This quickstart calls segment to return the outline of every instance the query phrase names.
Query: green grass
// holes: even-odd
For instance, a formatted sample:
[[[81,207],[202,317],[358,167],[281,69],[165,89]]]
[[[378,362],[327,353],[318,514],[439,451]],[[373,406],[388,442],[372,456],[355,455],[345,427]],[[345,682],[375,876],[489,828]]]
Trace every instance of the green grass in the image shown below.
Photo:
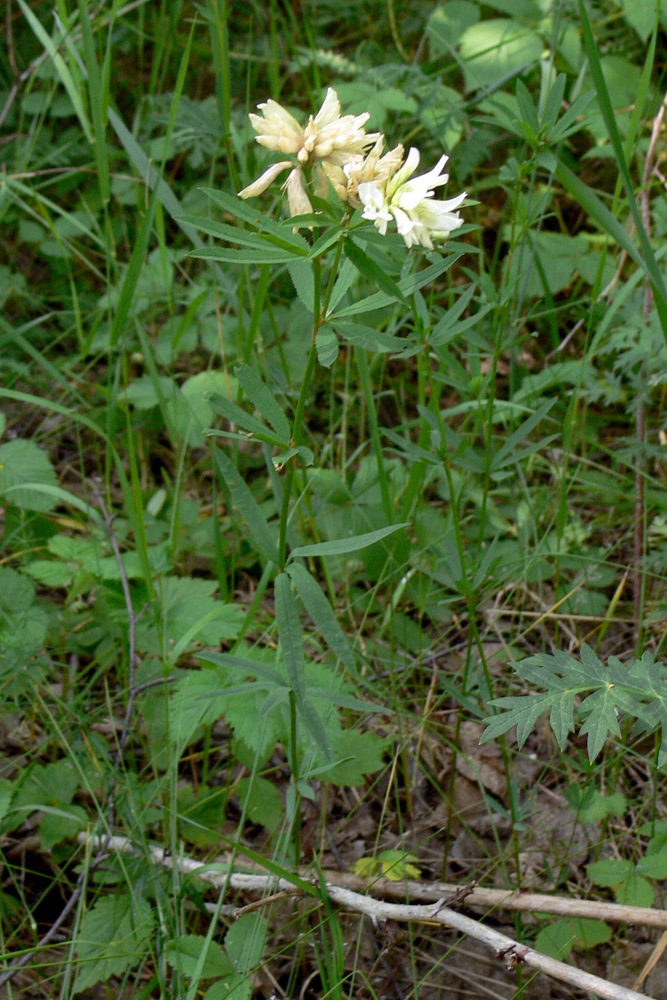
[[[351,996],[481,995],[499,967],[492,956],[471,972],[467,941],[415,924],[392,940],[334,906],[318,884],[307,902],[272,897],[233,920],[230,909],[256,899],[227,887],[217,896],[194,876],[153,863],[148,848],[298,877],[297,868],[378,871],[383,857],[413,856],[424,877],[653,905],[665,873],[661,710],[666,601],[664,202],[658,151],[645,215],[645,158],[661,99],[662,31],[636,5],[424,3],[177,4],[57,2],[10,3],[0,71],[2,138],[0,317],[0,713],[1,933],[5,995],[71,998],[101,986],[99,996],[141,998]],[[431,252],[379,232],[329,194],[294,233],[278,181],[256,199],[235,197],[277,158],[254,140],[247,114],[272,97],[304,121],[332,86],[347,114],[372,114],[366,128],[421,151],[420,173],[450,155],[445,199],[466,190],[465,224]],[[622,927],[615,935],[542,916],[492,914],[508,934],[611,979],[629,947],[650,952],[653,931]],[[576,687],[581,671],[620,670],[603,710],[580,710],[589,677],[549,717],[529,715],[537,695]],[[505,978],[502,996],[532,997],[526,974]],[[130,837],[135,855],[104,852],[110,834]],[[502,712],[527,712],[521,747]],[[538,655],[542,674],[521,661]]]

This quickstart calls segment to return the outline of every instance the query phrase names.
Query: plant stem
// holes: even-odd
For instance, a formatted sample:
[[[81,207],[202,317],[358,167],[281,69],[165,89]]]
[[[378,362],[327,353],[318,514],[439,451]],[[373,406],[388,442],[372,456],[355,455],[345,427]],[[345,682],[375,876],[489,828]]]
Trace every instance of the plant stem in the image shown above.
[[[320,258],[314,258],[313,266],[314,291],[312,336],[308,357],[295,412],[292,429],[291,447],[299,447],[303,442],[304,435],[303,419],[317,358],[317,350],[316,343],[317,335],[326,318],[326,311],[330,300],[338,270],[342,249],[342,241],[339,241],[324,296],[322,298],[322,279]],[[286,474],[280,516],[278,551],[279,559],[279,571],[284,570],[287,554],[287,531],[289,519],[289,509],[295,473],[296,455],[289,460]]]
[[[378,475],[385,516],[389,525],[393,521],[391,501],[380,434],[378,418],[373,395],[373,390],[366,351],[362,348],[357,348],[355,354],[368,414],[368,423],[378,468]]]

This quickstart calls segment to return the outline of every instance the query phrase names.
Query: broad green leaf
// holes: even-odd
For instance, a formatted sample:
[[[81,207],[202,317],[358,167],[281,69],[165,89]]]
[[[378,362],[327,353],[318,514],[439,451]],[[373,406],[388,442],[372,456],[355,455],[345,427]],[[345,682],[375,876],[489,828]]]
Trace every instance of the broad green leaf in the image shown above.
[[[152,909],[148,901],[136,893],[118,893],[112,896],[99,899],[92,908],[84,914],[74,944],[74,950],[79,964],[73,992],[79,993],[115,975],[122,975],[127,968],[144,958],[147,953],[154,923]]]
[[[589,950],[603,943],[607,943],[612,938],[612,931],[609,925],[601,920],[586,918],[570,918],[570,923],[575,935],[575,947],[582,950]]]
[[[177,747],[184,747],[190,742],[200,726],[214,722],[224,714],[226,707],[226,694],[224,688],[227,677],[209,669],[200,671],[189,671],[179,678],[170,696],[169,725],[169,738]]]
[[[255,776],[250,778],[242,778],[236,785],[236,791],[242,808],[251,822],[265,827],[269,832],[274,833],[284,818],[285,813],[283,803],[277,788],[273,783],[264,778]]]
[[[400,850],[388,849],[380,852],[377,859],[380,863],[381,874],[391,881],[399,881],[405,879],[411,879],[418,880],[421,876],[421,872],[415,863],[419,861],[415,855]]]
[[[0,628],[3,628],[3,619],[15,611],[26,611],[35,599],[35,584],[21,573],[9,566],[0,566]]]
[[[295,547],[290,554],[290,558],[320,556],[333,556],[351,553],[371,545],[402,529],[410,526],[410,522],[403,522],[344,539],[343,539]]]
[[[234,465],[224,452],[218,448],[213,448],[214,457],[223,482],[229,491],[248,527],[258,549],[266,560],[278,565],[279,561],[275,537],[251,492]]]
[[[464,70],[467,90],[489,87],[528,68],[540,58],[545,45],[537,34],[512,19],[499,18],[480,21],[467,29],[460,40],[460,50],[464,65]]]
[[[195,641],[211,645],[217,644],[223,639],[235,639],[240,630],[245,616],[245,610],[242,606],[224,602],[213,596],[218,586],[217,581],[186,577],[165,576],[155,581],[155,593],[160,606],[156,622],[148,612],[138,621],[136,640],[138,649],[144,652],[168,656],[185,636],[189,635],[189,642]]]
[[[180,833],[184,840],[202,849],[213,847],[218,841],[219,830],[223,827],[226,817],[226,807],[228,795],[224,788],[207,786],[201,782],[196,789],[190,784],[179,787],[177,805]]]
[[[426,32],[431,49],[432,57],[438,54],[451,59],[455,47],[466,30],[476,24],[480,19],[480,11],[478,5],[467,0],[447,0],[447,2],[439,4],[429,16],[426,26]]]
[[[184,935],[166,942],[165,956],[169,965],[189,978],[193,976],[203,949],[206,948],[206,954],[200,974],[202,979],[217,978],[233,974],[234,968],[227,954],[221,945],[214,941],[207,942],[206,937],[199,935]]]
[[[145,375],[134,380],[124,389],[120,390],[117,395],[118,402],[129,402],[138,409],[149,409],[160,404],[161,399],[168,400],[174,397],[179,390],[173,379],[162,375],[157,382],[149,375]]]
[[[240,916],[230,927],[225,936],[225,948],[236,970],[240,973],[250,972],[261,964],[268,927],[266,921],[259,913],[247,913]]]
[[[658,11],[659,9],[658,0],[622,0],[621,5],[626,19],[645,43],[649,37],[659,25]]]
[[[363,732],[351,730],[341,730],[335,744],[335,754],[342,761],[326,771],[326,779],[341,787],[353,787],[362,784],[368,774],[374,774],[384,767],[384,755],[388,748],[388,741],[371,731]]]
[[[609,796],[605,795],[597,789],[589,788],[583,790],[577,785],[572,785],[565,792],[571,807],[577,814],[580,821],[587,824],[598,823],[609,815],[623,816],[627,809],[627,802],[622,792],[616,792]]]
[[[42,810],[45,814],[39,825],[39,835],[44,851],[50,851],[58,844],[66,840],[74,840],[79,832],[85,829],[89,823],[88,815],[82,807],[77,805],[71,805],[65,808],[57,809],[51,806],[44,806]]]
[[[57,489],[58,483],[56,474],[46,452],[41,449],[31,440],[18,438],[0,445],[0,495],[5,494],[7,501],[23,509],[44,512],[51,511],[57,502],[54,493],[47,493],[30,487],[37,486],[46,486]]]
[[[251,977],[239,973],[224,978],[210,986],[201,1000],[250,1000],[253,990],[253,981]]]

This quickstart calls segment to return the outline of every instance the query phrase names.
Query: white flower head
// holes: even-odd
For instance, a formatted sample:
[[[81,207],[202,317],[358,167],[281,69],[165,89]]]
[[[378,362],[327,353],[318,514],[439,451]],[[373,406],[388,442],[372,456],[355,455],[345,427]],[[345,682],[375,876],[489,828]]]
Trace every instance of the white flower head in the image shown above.
[[[463,220],[456,212],[466,198],[465,193],[448,200],[438,200],[434,198],[435,188],[446,183],[449,175],[441,171],[449,158],[443,155],[434,168],[422,175],[412,177],[420,160],[419,150],[412,147],[403,165],[398,167],[387,179],[359,183],[358,188],[358,199],[363,206],[362,217],[374,222],[376,227],[384,236],[389,221],[393,218],[399,233],[408,247],[419,244],[429,249],[433,248],[432,238],[443,239],[463,224]]]

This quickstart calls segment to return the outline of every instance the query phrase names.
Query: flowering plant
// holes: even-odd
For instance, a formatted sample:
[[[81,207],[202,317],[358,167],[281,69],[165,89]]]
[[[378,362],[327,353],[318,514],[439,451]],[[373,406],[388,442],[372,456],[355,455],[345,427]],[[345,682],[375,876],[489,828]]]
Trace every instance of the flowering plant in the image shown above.
[[[325,197],[329,182],[341,201],[362,212],[362,217],[372,221],[382,235],[386,234],[389,222],[393,222],[408,247],[418,244],[433,249],[433,239],[444,239],[464,222],[456,210],[465,202],[465,193],[448,200],[434,199],[435,188],[447,183],[448,174],[441,172],[449,157],[443,155],[434,168],[426,173],[413,178],[421,154],[413,146],[404,160],[404,147],[400,144],[382,156],[385,138],[381,133],[366,133],[363,128],[369,117],[368,113],[357,116],[341,115],[341,104],[335,91],[330,87],[319,111],[303,128],[290,113],[273,99],[259,106],[262,115],[250,114],[250,122],[257,133],[257,142],[272,150],[293,155],[297,161],[285,160],[273,164],[254,182],[239,192],[241,198],[258,196],[286,169],[292,168],[284,184],[291,216],[311,213],[313,209],[307,192],[304,168],[315,173],[315,194]]]

